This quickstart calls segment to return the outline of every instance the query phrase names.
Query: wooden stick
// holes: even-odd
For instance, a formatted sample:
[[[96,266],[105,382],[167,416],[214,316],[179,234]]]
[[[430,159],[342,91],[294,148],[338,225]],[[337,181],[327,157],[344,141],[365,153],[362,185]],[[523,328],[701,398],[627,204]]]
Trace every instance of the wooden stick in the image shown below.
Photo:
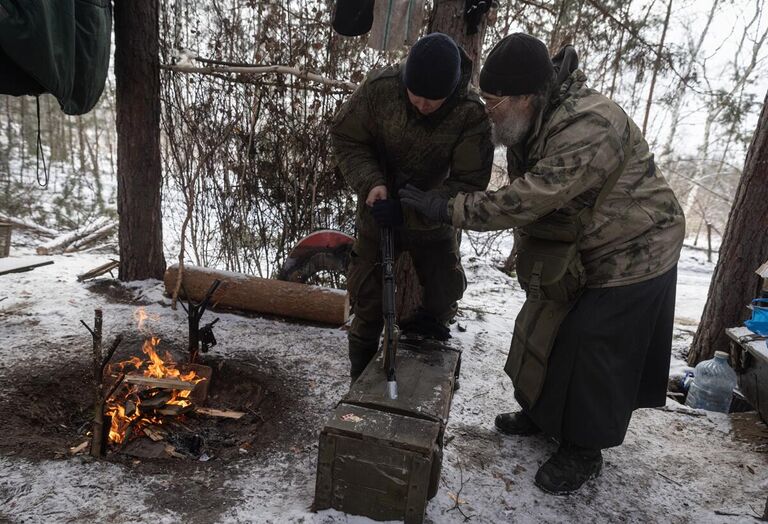
[[[125,378],[125,382],[138,385],[167,389],[184,390],[192,390],[195,388],[196,384],[192,382],[184,381],[174,378],[163,378],[147,377],[142,375],[128,374]]]
[[[200,407],[195,408],[195,413],[197,413],[214,417],[219,417],[237,419],[241,418],[246,414],[243,412],[227,410],[221,410],[212,408]]]
[[[101,309],[94,310],[94,327],[92,331],[86,324],[86,327],[91,333],[93,340],[92,364],[94,387],[93,425],[92,432],[93,434],[91,442],[90,455],[96,457],[101,457],[104,453],[104,437],[103,388],[102,363],[103,359],[102,350],[102,335],[103,313]]]
[[[98,267],[77,276],[77,281],[80,282],[91,279],[106,273],[119,266],[119,261],[115,260],[111,260],[111,261]]]

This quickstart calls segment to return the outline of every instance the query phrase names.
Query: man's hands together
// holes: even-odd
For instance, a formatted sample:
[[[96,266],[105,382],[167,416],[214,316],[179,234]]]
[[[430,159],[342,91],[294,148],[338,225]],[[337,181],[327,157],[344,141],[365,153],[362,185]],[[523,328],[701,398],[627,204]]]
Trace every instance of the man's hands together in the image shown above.
[[[399,191],[400,201],[405,205],[414,209],[426,217],[436,222],[451,224],[451,218],[448,212],[448,198],[438,191],[435,190],[423,191],[412,185],[409,184]]]
[[[370,190],[365,203],[372,208],[372,213],[379,227],[397,227],[404,223],[401,203],[414,209],[427,218],[437,222],[451,224],[451,219],[448,210],[448,198],[436,190],[423,191],[409,184],[398,192],[400,200],[388,199],[388,192],[386,186],[382,185],[375,186]]]

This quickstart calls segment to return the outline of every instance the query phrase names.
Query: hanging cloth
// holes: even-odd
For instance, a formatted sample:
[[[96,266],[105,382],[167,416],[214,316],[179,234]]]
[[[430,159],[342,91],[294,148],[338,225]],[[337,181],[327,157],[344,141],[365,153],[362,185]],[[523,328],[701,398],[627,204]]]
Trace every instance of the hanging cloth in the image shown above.
[[[374,19],[367,46],[380,50],[395,50],[413,43],[417,40],[424,23],[425,9],[425,0],[377,0],[374,9]]]
[[[374,7],[374,0],[338,0],[336,4],[336,8],[333,16],[332,27],[338,33],[344,36],[354,37],[362,35],[370,31],[373,23]]]

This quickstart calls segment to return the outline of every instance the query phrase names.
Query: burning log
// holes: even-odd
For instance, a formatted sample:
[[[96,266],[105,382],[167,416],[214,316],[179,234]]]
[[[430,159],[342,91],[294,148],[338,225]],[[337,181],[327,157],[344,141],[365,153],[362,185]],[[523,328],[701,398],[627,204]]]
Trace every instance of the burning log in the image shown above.
[[[195,387],[197,383],[184,381],[177,378],[158,378],[135,374],[128,374],[125,378],[125,383],[134,384],[156,388],[160,388],[174,390],[187,390],[192,391]]]
[[[215,279],[221,280],[222,284],[212,298],[215,305],[241,310],[281,316],[337,325],[345,324],[349,317],[349,302],[346,292],[338,290],[246,275],[196,266],[187,266],[184,271],[182,285],[185,293],[194,300],[201,300]],[[178,265],[173,265],[167,269],[164,279],[167,294],[172,294],[178,274]]]

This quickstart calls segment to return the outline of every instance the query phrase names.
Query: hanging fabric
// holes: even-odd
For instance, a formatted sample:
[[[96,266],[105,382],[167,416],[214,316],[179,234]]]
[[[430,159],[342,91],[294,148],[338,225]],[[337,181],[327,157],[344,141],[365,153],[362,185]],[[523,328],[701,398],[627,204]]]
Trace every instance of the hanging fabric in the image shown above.
[[[395,50],[413,43],[417,40],[424,23],[425,9],[425,0],[377,0],[374,9],[374,19],[367,46],[380,50]]]
[[[337,0],[336,7],[333,17],[332,24],[333,29],[338,33],[342,35],[351,37],[363,35],[370,31],[373,23],[374,15],[374,0]]]

